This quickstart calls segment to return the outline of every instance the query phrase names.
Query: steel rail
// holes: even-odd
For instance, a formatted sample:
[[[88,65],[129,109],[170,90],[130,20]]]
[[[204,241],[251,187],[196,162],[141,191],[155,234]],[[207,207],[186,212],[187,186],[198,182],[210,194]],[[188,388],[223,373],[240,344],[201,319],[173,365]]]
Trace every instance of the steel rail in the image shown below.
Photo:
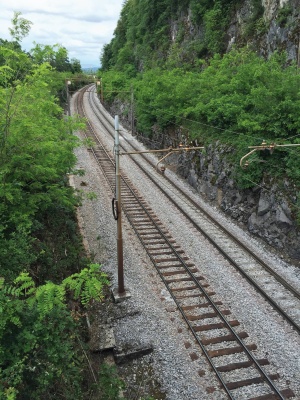
[[[151,220],[153,225],[168,246],[176,256],[181,265],[202,293],[231,333],[232,333],[236,340],[243,349],[249,360],[254,364],[261,375],[269,386],[280,399],[284,399],[279,390],[260,365],[259,363],[235,331],[230,325],[229,321],[225,318],[222,312],[211,298],[195,276],[190,270],[187,264],[159,226],[153,219],[150,214],[150,213],[142,203],[135,191],[129,186],[128,179],[122,179],[123,187],[123,191],[125,186],[131,195],[135,197],[141,208],[149,220]],[[177,300],[167,281],[161,272],[153,256],[145,244],[138,229],[134,224],[130,216],[130,212],[127,211],[125,206],[123,206],[123,210],[129,221],[144,247],[151,260],[155,266],[162,280],[165,284],[176,305],[190,329],[192,333],[208,360],[230,399],[234,399],[231,393],[217,368],[202,343],[180,304]],[[104,168],[102,168],[107,180],[110,184],[110,185],[113,190],[113,185],[110,178]],[[100,139],[93,133],[102,150],[104,146],[100,144]],[[111,157],[108,158],[114,170],[114,163]],[[100,162],[96,155],[96,149],[93,153],[99,164]],[[93,131],[93,127],[89,124],[89,130]]]
[[[273,269],[248,247],[241,241],[237,238],[227,229],[189,196],[170,179],[164,174],[164,179],[168,181],[172,185],[197,209],[201,211],[210,221],[227,235],[233,241],[257,262],[262,267],[268,272],[286,289],[295,297],[300,300],[300,292],[298,291]],[[256,282],[217,244],[214,239],[201,228],[177,203],[172,196],[165,192],[164,195],[177,207],[199,232],[205,236],[217,249],[244,277],[271,305],[299,334],[300,332],[300,326],[278,305],[276,301],[269,296],[259,285],[260,284]],[[140,165],[136,159],[132,157],[131,159],[138,165],[153,183],[157,186],[157,182],[153,176],[144,168]],[[109,125],[104,124],[112,136],[111,130],[112,126],[111,123],[103,113],[98,109],[107,121]],[[157,167],[145,157],[143,153],[141,156],[145,160],[155,169]],[[128,142],[131,147],[137,150],[133,144]],[[92,108],[97,105],[91,104]]]

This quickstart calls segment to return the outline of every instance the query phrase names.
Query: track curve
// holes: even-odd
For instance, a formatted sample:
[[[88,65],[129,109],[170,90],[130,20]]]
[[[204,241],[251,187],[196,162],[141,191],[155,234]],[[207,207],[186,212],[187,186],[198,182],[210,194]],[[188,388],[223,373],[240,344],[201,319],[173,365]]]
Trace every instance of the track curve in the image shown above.
[[[154,214],[151,208],[125,175],[123,173],[122,186],[123,199],[122,206],[125,214],[148,254],[186,323],[217,376],[229,398],[262,399],[284,399],[294,397],[290,389],[278,389],[274,381],[280,377],[276,374],[268,374],[262,367],[269,364],[268,359],[258,359],[253,355],[256,345],[248,342],[248,334],[244,331],[239,330],[239,322],[231,317],[231,312],[225,308],[222,303],[215,300],[214,295],[204,277],[199,275],[199,270],[194,264],[189,262],[188,258],[166,229]],[[114,193],[115,176],[113,154],[105,148],[91,124],[87,125],[86,136],[92,138],[95,144],[91,149]],[[260,393],[251,397],[240,397],[240,393],[250,385],[254,388],[253,393]],[[241,369],[244,379],[231,381],[229,373]],[[78,112],[84,114],[82,102],[83,90],[77,98]],[[104,125],[109,132],[113,130],[107,121]],[[227,357],[231,361],[225,361]]]

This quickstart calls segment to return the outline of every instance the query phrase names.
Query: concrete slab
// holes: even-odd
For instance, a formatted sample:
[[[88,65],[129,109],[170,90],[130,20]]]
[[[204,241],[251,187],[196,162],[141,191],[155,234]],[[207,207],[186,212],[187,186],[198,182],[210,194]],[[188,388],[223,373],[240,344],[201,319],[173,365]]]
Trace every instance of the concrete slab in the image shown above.
[[[120,364],[125,363],[131,360],[139,358],[145,355],[147,355],[153,352],[153,349],[150,345],[149,347],[145,347],[132,349],[126,352],[121,352],[117,349],[114,349],[113,354],[114,352],[114,357],[116,364]]]
[[[119,303],[131,297],[131,295],[128,289],[126,288],[125,287],[125,292],[121,293],[121,295],[118,291],[118,288],[113,288],[112,291],[112,295],[115,303]]]
[[[98,327],[97,332],[96,330],[97,333],[91,336],[91,339],[89,344],[90,348],[90,350],[94,352],[97,352],[114,349],[116,345],[113,329],[111,326],[107,325],[103,325],[103,326]]]

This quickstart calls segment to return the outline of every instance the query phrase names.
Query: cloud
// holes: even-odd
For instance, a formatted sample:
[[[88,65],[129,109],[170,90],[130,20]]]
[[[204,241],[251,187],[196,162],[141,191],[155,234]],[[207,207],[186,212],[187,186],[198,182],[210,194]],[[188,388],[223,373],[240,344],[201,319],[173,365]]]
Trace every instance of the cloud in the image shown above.
[[[117,24],[124,0],[85,0],[82,2],[75,2],[72,0],[39,0],[38,6],[35,0],[11,0],[5,4],[0,4],[1,23],[0,28],[0,38],[11,40],[8,29],[11,25],[11,21],[14,11],[20,11],[23,18],[30,20],[33,24],[29,35],[25,38],[21,44],[24,50],[29,51],[34,45],[33,41],[40,44],[49,45],[60,44],[68,50],[70,58],[76,58],[80,60],[82,66],[99,66],[99,58],[104,44],[110,42]]]
[[[85,14],[79,15],[75,14],[74,11],[70,13],[65,11],[48,11],[40,9],[27,9],[22,13],[32,15],[39,15],[48,17],[51,16],[57,17],[64,18],[68,20],[77,20],[85,22],[89,22],[96,23],[108,21],[115,21],[115,16],[113,15],[98,15],[93,13],[89,14]]]

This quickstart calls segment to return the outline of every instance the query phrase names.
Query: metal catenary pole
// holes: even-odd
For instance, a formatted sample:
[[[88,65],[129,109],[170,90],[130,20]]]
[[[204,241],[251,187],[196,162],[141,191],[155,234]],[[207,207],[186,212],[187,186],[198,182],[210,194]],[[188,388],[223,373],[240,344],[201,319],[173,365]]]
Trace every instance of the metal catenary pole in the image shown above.
[[[116,200],[117,214],[117,248],[118,270],[118,293],[122,295],[125,291],[124,282],[123,256],[123,248],[122,227],[121,204],[121,181],[120,170],[119,157],[120,153],[119,144],[119,121],[118,116],[115,116],[115,157],[116,179],[116,196],[117,202]]]
[[[134,94],[132,86],[131,87],[131,133],[133,137],[134,135]]]
[[[194,150],[203,149],[203,147],[196,147],[188,148],[190,147],[173,148],[171,147],[166,149],[154,150],[139,151],[127,152],[120,152],[119,127],[119,118],[117,114],[115,117],[115,140],[114,144],[115,164],[116,190],[116,206],[117,234],[117,251],[118,273],[118,284],[117,293],[121,298],[125,298],[127,294],[130,296],[129,292],[125,291],[124,278],[123,253],[122,223],[121,208],[121,185],[120,162],[120,155],[141,154],[146,153],[167,152],[168,154],[158,161],[157,165],[168,156],[174,152],[178,152]]]
[[[67,100],[67,105],[68,113],[69,117],[71,115],[70,104],[70,98],[69,85],[71,85],[71,81],[68,79],[66,79],[66,84]]]

